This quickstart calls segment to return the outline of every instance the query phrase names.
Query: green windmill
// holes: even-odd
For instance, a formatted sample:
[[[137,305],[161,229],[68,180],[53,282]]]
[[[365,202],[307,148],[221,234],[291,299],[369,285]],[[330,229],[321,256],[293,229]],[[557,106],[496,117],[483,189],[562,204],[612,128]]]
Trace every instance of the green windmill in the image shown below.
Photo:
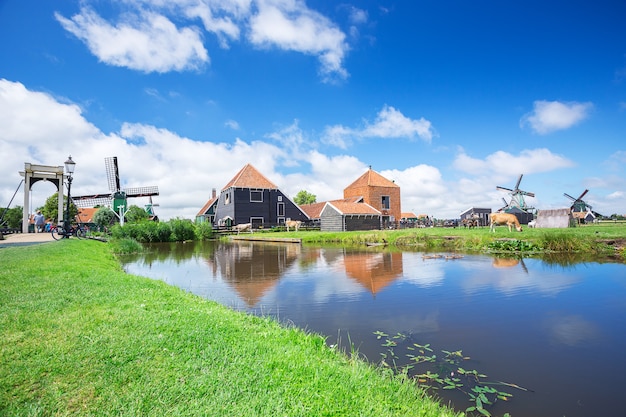
[[[86,207],[105,206],[110,208],[120,220],[120,224],[124,224],[124,217],[128,210],[128,198],[149,197],[149,203],[145,208],[149,215],[153,216],[155,212],[153,208],[158,205],[152,203],[152,197],[160,194],[157,186],[135,187],[122,189],[120,183],[119,169],[117,157],[106,157],[105,164],[109,189],[108,193],[80,196],[71,198],[78,207]]]

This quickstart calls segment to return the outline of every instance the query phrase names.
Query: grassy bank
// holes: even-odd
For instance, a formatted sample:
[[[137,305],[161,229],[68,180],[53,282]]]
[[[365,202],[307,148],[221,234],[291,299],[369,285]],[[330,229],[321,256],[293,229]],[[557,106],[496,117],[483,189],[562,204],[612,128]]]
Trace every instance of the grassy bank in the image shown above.
[[[105,244],[93,241],[67,240],[24,247],[0,249],[0,363],[0,415],[13,416],[201,416],[451,416],[456,414],[430,400],[410,382],[334,351],[326,346],[322,338],[296,329],[282,327],[272,320],[245,315],[156,281],[128,275],[123,272]]]
[[[391,246],[403,249],[460,251],[497,253],[502,252],[557,253],[562,252],[587,254],[593,256],[605,256],[626,259],[626,226],[620,224],[594,225],[563,229],[540,229],[524,228],[523,232],[509,231],[504,227],[498,227],[493,234],[488,227],[467,229],[463,228],[423,228],[411,229],[344,232],[326,232],[312,231],[272,233],[272,236],[299,237],[304,243],[317,244],[362,245],[370,243],[386,243]]]

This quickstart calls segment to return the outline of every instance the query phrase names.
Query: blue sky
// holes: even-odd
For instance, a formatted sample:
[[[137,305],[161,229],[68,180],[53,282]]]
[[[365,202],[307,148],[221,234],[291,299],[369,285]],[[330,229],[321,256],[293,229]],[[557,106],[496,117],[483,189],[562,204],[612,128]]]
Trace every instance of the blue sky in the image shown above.
[[[626,5],[623,1],[477,2],[388,1],[208,0],[30,1],[0,0],[0,205],[6,207],[20,181],[25,162],[61,166],[70,153],[76,162],[72,195],[107,192],[104,157],[118,156],[122,187],[158,185],[161,195],[155,198],[160,218],[193,218],[215,189],[219,190],[247,163],[251,163],[290,197],[304,189],[316,195],[319,202],[343,197],[343,189],[370,167],[401,186],[402,210],[452,219],[471,206],[499,209],[509,196],[495,186],[513,187],[520,174],[524,174],[520,188],[537,194],[526,202],[542,210],[569,206],[563,192],[575,196],[589,189],[585,199],[600,214],[626,213]],[[52,184],[36,183],[30,199],[35,207],[56,191]],[[17,194],[12,206],[23,204],[22,193]]]

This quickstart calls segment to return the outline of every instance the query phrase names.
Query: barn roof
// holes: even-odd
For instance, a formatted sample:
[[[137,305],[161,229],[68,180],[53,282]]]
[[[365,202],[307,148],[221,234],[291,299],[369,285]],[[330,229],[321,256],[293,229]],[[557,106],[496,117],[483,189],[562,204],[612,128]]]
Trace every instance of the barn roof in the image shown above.
[[[202,216],[206,214],[209,211],[210,207],[218,201],[218,197],[214,196],[212,198],[208,200],[205,204],[200,210],[197,214],[196,216]]]
[[[316,203],[300,205],[299,207],[307,214],[310,219],[320,219],[321,213],[327,202],[318,202]],[[363,202],[363,196],[356,196],[343,199],[331,200],[332,203],[338,202],[359,203]]]
[[[275,189],[279,188],[264,176],[254,167],[250,164],[246,164],[231,180],[223,189],[224,190],[232,187],[241,188]]]
[[[399,186],[393,182],[387,179],[380,174],[370,168],[365,173],[346,188],[347,189],[367,186],[388,187],[395,187],[399,188]]]
[[[359,214],[375,214],[380,215],[381,213],[368,204],[364,203],[359,203],[349,202],[345,200],[336,200],[325,203],[330,205],[336,209],[339,213],[344,214],[350,215]]]
[[[326,203],[327,202],[318,202],[320,203],[305,204],[298,206],[302,209],[301,210],[305,212],[310,219],[319,219],[322,211]]]

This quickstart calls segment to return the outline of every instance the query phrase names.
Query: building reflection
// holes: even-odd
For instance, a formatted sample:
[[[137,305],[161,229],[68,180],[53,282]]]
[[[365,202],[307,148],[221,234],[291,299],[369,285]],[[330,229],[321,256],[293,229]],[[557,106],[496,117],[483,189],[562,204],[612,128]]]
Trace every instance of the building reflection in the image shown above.
[[[228,245],[220,245],[213,255],[213,267],[218,271],[224,281],[229,284],[248,307],[254,307],[270,289],[276,286],[282,275],[297,261],[302,247],[296,244],[276,244],[268,243],[236,242]]]
[[[374,295],[403,275],[402,252],[345,252],[343,262],[347,276],[356,281]]]

